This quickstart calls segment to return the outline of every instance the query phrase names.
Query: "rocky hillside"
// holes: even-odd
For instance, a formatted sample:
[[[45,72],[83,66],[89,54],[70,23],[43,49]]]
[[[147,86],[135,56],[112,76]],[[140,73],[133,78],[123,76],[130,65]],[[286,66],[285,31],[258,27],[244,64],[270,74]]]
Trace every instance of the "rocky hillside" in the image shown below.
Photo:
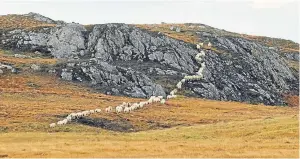
[[[55,68],[51,67],[42,70],[46,72],[56,72],[62,79],[81,83],[91,87],[98,91],[114,95],[124,95],[134,97],[148,97],[152,95],[166,95],[173,89],[178,81],[187,75],[193,75],[199,68],[194,56],[199,52],[196,48],[196,43],[203,42],[204,46],[200,49],[206,52],[205,60],[206,67],[203,74],[204,78],[199,81],[189,82],[184,85],[184,90],[179,93],[183,95],[220,100],[226,100],[256,103],[262,103],[270,105],[285,105],[284,94],[298,95],[298,67],[299,55],[293,42],[287,41],[294,48],[278,47],[279,43],[269,46],[262,40],[251,39],[247,36],[216,29],[202,24],[160,25],[152,25],[102,24],[85,26],[80,24],[58,22],[34,13],[21,16],[43,24],[38,27],[21,27],[5,27],[4,23],[0,22],[0,49],[22,52],[34,52],[60,59],[64,61],[56,64]],[[9,19],[9,16],[1,16],[0,19]],[[206,46],[209,41],[213,45],[210,47]]]

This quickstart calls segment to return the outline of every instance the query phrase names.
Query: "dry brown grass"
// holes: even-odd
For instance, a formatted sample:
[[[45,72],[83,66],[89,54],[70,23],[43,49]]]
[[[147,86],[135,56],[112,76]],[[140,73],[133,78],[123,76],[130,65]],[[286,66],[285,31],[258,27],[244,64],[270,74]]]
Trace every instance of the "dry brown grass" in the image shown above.
[[[10,15],[6,15],[0,16],[0,29],[27,29],[41,27],[51,27],[56,26],[55,24],[51,24],[45,23],[32,19],[32,18],[20,15],[16,15],[12,14]]]
[[[138,24],[134,26],[154,32],[160,32],[172,38],[184,41],[190,43],[197,44],[199,41],[197,37],[193,32],[188,32],[191,31],[186,25],[182,24]],[[178,27],[182,28],[181,29],[181,32],[171,31],[170,28],[171,26]]]
[[[4,54],[6,53],[2,50],[0,50],[0,62],[13,64],[17,66],[19,65],[26,64],[41,64],[52,65],[56,64],[58,60],[53,58],[42,58],[38,57],[28,58],[16,58],[11,54],[12,55]],[[27,55],[32,55],[32,53],[28,53]],[[26,55],[26,53],[21,53],[24,54]]]
[[[274,46],[279,47],[282,52],[288,52],[299,53],[299,44],[291,41],[289,40],[280,39],[276,38],[273,38],[261,36],[257,36],[251,35],[241,34],[241,37],[245,38],[249,40],[253,40],[259,42],[260,42],[267,46]]]
[[[61,133],[50,133],[36,132],[26,133],[22,132],[14,133],[6,133],[0,135],[0,155],[11,157],[201,157],[205,158],[209,157],[228,158],[232,157],[241,158],[248,158],[252,157],[261,158],[299,158],[299,140],[298,123],[297,118],[288,116],[279,118],[252,120],[204,125],[198,125],[187,127],[181,126],[169,129],[148,131],[132,133],[120,133],[105,131],[97,131],[74,133],[75,132]]]
[[[289,106],[294,107],[298,107],[299,109],[299,96],[293,95],[291,95],[287,94],[289,95],[284,95],[284,97]]]

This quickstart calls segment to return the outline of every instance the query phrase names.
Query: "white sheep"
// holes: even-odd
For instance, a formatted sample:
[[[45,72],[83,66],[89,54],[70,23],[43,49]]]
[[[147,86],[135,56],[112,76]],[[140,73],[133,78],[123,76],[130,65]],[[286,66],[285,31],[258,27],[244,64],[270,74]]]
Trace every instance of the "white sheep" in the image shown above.
[[[209,41],[208,46],[208,47],[212,47],[212,45]]]
[[[111,106],[108,107],[104,110],[108,113],[112,112],[112,110],[113,110]]]
[[[157,97],[154,96],[152,96],[148,99],[151,100],[152,100]]]
[[[65,120],[62,120],[62,124],[64,125],[67,124],[68,120],[67,119],[63,119]]]
[[[172,97],[172,95],[167,95],[167,99],[171,99]]]
[[[159,102],[162,104],[165,104],[166,100],[165,102],[165,99],[163,99]]]
[[[138,103],[134,103],[133,105],[132,103],[131,109],[134,110],[138,109],[140,106],[140,104]]]
[[[79,118],[83,116],[83,113],[82,112],[78,112],[77,114],[76,112],[76,117]]]
[[[182,82],[181,81],[177,83],[176,87],[179,89],[183,88],[182,87]]]
[[[63,125],[63,121],[58,121],[57,124],[58,126]]]
[[[95,112],[95,110],[90,110],[90,112],[89,110],[90,114],[94,114]]]
[[[68,120],[66,121],[71,122],[72,118],[73,117],[69,116],[65,118]]]
[[[202,75],[204,68],[205,70],[205,63],[200,64],[203,66],[201,67],[200,67],[199,71],[196,73],[200,76],[203,76],[203,73]]]
[[[198,43],[196,47],[198,49],[200,49],[201,47]]]
[[[124,113],[129,113],[131,110],[131,108],[129,107],[125,107],[124,109]]]
[[[48,126],[50,126],[50,128],[52,128],[56,126],[56,123],[52,123]]]
[[[95,109],[96,114],[97,113],[100,113],[101,111],[101,109]]]
[[[148,101],[150,103],[154,102],[154,100],[155,96],[151,96]]]
[[[116,113],[121,113],[123,111],[123,107],[120,105],[121,106],[117,106],[116,109]]]
[[[145,104],[144,102],[140,102],[139,104],[139,108],[143,108]]]
[[[91,114],[90,111],[84,111],[82,112],[83,116],[87,116]]]
[[[72,118],[72,119],[76,118],[76,113],[72,113],[67,116]]]
[[[202,58],[200,56],[196,56],[195,59],[197,62],[197,63],[201,63],[202,62]],[[198,55],[198,54],[197,53],[197,55]]]
[[[206,56],[205,55],[205,53],[202,49],[202,52],[201,50],[199,55],[202,57]]]
[[[155,102],[159,102],[161,99],[157,97],[152,100]]]
[[[171,95],[175,95],[177,93],[177,89],[175,89],[171,91],[170,94]]]

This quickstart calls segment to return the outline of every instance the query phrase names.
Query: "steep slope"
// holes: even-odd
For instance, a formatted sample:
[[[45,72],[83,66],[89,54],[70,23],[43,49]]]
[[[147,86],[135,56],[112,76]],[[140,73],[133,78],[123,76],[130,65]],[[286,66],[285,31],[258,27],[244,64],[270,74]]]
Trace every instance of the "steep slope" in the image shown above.
[[[173,88],[176,83],[186,75],[193,75],[200,68],[194,58],[198,51],[195,45],[198,41],[211,42],[214,47],[203,47],[199,50],[206,51],[204,77],[201,81],[187,83],[181,93],[185,95],[221,100],[229,100],[256,103],[262,103],[270,105],[285,105],[284,95],[290,93],[298,95],[298,72],[289,66],[280,55],[281,52],[277,50],[240,36],[228,36],[218,32],[195,31],[193,35],[194,42],[185,39],[181,40],[185,35],[174,37],[150,30],[141,29],[132,25],[120,24],[104,24],[88,26],[88,27],[74,23],[32,30],[20,29],[9,31],[1,28],[0,48],[31,52],[38,51],[56,58],[66,59],[66,61],[57,65],[56,70],[63,79],[81,82],[107,94],[124,95],[135,97],[148,97],[152,95],[165,95]],[[183,28],[179,33],[184,32]]]

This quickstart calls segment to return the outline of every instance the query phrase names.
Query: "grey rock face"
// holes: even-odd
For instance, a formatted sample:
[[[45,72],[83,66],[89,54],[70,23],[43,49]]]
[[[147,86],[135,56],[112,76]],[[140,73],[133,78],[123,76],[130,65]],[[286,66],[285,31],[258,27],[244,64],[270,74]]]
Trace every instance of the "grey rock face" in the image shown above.
[[[76,58],[81,52],[81,51],[86,49],[84,42],[85,41],[84,37],[83,32],[87,31],[86,30],[83,25],[75,24],[67,24],[67,25],[60,28],[56,30],[52,30],[51,36],[49,36],[49,39],[47,45],[51,47],[50,50],[52,55],[58,58],[71,58],[69,57]]]
[[[148,97],[152,95],[161,95],[165,96],[169,91],[175,87],[176,83],[186,75],[192,75],[199,70],[199,66],[194,58],[198,51],[194,45],[170,38],[163,35],[152,32],[145,31],[129,25],[121,24],[108,24],[96,25],[91,29],[87,30],[85,27],[79,24],[67,24],[59,27],[49,28],[45,28],[35,31],[16,30],[8,32],[1,32],[0,41],[0,48],[13,49],[24,51],[38,51],[45,54],[50,54],[57,58],[64,58],[68,60],[66,63],[59,66],[56,71],[63,79],[76,82],[81,82],[88,85],[101,92],[117,95],[125,95],[135,97]],[[202,39],[206,39],[211,42],[214,47],[227,53],[217,53],[213,51],[207,51],[204,60],[206,67],[203,71],[204,78],[200,81],[186,83],[184,89],[190,90],[188,95],[211,99],[239,101],[255,103],[261,103],[273,105],[280,105],[284,104],[282,94],[288,92],[298,92],[298,74],[293,73],[276,50],[264,46],[242,38],[229,37],[219,36],[214,33],[200,32],[198,34]]]

